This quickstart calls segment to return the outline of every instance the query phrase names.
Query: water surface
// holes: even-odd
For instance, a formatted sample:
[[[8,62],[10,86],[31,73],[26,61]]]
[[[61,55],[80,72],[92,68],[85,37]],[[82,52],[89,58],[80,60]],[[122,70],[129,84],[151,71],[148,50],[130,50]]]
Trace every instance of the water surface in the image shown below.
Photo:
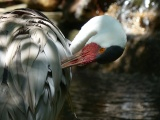
[[[86,69],[79,68],[73,72],[73,78],[70,89],[70,93],[72,98],[72,106],[74,106],[78,118],[77,120],[134,120],[159,120],[160,118],[160,77],[152,75],[132,74],[127,74],[123,73],[119,74],[113,73],[102,73]],[[60,116],[61,120],[76,120],[72,112],[66,101],[65,106]]]

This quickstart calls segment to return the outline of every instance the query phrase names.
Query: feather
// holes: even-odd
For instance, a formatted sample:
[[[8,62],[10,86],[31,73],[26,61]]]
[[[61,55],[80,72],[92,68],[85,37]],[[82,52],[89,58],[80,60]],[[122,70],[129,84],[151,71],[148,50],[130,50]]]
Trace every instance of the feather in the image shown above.
[[[2,78],[5,65],[5,61],[3,60],[5,60],[5,56],[4,52],[0,49],[0,84],[2,82]]]
[[[52,73],[52,75],[54,78],[53,80],[55,89],[59,86],[61,78],[62,72],[62,71],[60,63],[60,57],[58,53],[57,48],[54,43],[50,40],[48,39],[47,43],[44,48],[44,52],[48,61],[50,69],[51,69]]]
[[[53,113],[52,107],[53,107],[51,104],[52,99],[51,101],[51,99],[43,101],[45,100],[43,99],[41,97],[37,106],[36,113],[37,111],[36,118],[38,120],[54,120],[53,117],[51,117]],[[46,87],[44,91],[46,91],[46,92],[43,93],[43,97],[48,96],[49,95],[48,90],[46,90]],[[47,95],[44,95],[45,94]]]
[[[0,104],[1,102],[0,107],[0,119],[3,120],[10,120],[10,116],[13,120],[16,120],[18,115],[19,120],[20,119],[26,120],[25,117],[26,119],[24,111],[22,111],[20,110],[23,109],[24,109],[23,99],[22,98],[15,90],[11,89],[5,84],[1,84],[0,87]],[[21,108],[22,109],[18,109],[20,108]]]
[[[57,35],[51,31],[49,31],[45,34],[47,34],[48,39],[52,40],[53,42],[57,42]]]
[[[35,44],[39,45],[41,53],[44,49],[44,47],[47,41],[47,38],[45,34],[42,30],[38,28],[34,28],[33,30],[33,27],[30,31],[31,37],[33,41],[34,43],[35,41]]]
[[[19,93],[23,96],[26,104],[26,110],[28,107],[29,104],[31,108],[34,111],[33,107],[35,102],[32,102],[35,100],[34,97],[33,93],[30,91],[32,91],[32,87],[30,87],[30,83],[32,83],[32,82],[29,77],[28,75],[28,71],[31,71],[32,67],[33,61],[35,61],[36,58],[39,50],[37,46],[33,43],[29,42],[29,43],[22,46],[22,49],[19,47],[18,47],[16,52],[14,54],[13,58],[10,63],[9,66],[11,69],[11,74],[13,78],[13,81],[11,81],[14,85],[17,90],[18,91],[22,93]],[[23,49],[26,48],[27,48],[28,52],[25,55],[26,56],[28,56],[24,59],[21,55],[21,50],[24,56],[24,51]],[[26,67],[26,69],[23,69],[22,67],[22,63],[24,67],[25,65]],[[21,59],[22,57],[22,61]]]
[[[3,25],[1,25],[0,30],[1,39],[0,40],[0,48],[2,49],[6,46],[7,42],[6,44],[7,40],[7,36],[8,32],[7,30],[3,30],[3,26],[2,28]]]
[[[53,81],[53,77],[52,79],[49,75],[47,78],[47,80],[49,87],[51,99],[54,99],[55,91],[54,82]]]
[[[8,80],[7,81],[8,85],[9,83],[10,90],[12,87],[13,91],[17,91],[20,96],[23,97],[23,98],[25,109],[24,108],[20,109],[25,112],[26,111],[28,110],[29,104],[31,102],[27,101],[31,99],[27,99],[30,98],[30,94],[28,93],[30,93],[28,87],[28,80],[27,76],[22,67],[21,58],[21,53],[20,48],[17,48],[17,51],[15,55],[10,63],[9,67],[7,68],[11,71],[9,71],[10,75]]]
[[[61,62],[62,58],[70,56],[69,44],[59,29],[52,23],[42,14],[36,11],[28,9],[19,9],[14,11],[3,14],[0,18],[0,120],[55,120],[63,105],[65,98],[65,91],[61,85],[61,84],[69,86],[70,80],[70,69],[65,69],[62,74]],[[5,79],[5,82],[2,80]]]
[[[43,92],[44,87],[47,75],[48,69],[48,64],[46,59],[45,58],[44,53],[39,53],[39,54],[33,64],[31,69],[28,72],[29,88],[30,88],[32,103],[32,109],[35,109],[35,107],[37,104],[39,99]]]

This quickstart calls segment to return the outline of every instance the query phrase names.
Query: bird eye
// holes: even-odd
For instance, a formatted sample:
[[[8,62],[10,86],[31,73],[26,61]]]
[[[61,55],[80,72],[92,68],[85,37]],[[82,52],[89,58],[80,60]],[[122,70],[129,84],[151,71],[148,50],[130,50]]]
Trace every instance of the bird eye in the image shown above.
[[[105,51],[105,48],[100,48],[99,51],[100,55],[101,54]]]

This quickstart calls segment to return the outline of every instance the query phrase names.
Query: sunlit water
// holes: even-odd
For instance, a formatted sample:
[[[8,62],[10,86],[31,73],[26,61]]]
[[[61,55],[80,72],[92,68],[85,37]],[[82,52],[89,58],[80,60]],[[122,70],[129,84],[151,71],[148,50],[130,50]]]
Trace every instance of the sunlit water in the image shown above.
[[[122,74],[108,73],[104,74],[94,71],[79,69],[73,72],[73,80],[71,84],[70,91],[72,99],[72,106],[74,106],[78,118],[77,120],[129,120],[133,119],[138,120],[160,120],[160,78],[153,75],[148,76],[146,75],[136,74],[130,75],[126,74]],[[60,116],[61,120],[76,120],[72,112],[66,101],[65,106]]]

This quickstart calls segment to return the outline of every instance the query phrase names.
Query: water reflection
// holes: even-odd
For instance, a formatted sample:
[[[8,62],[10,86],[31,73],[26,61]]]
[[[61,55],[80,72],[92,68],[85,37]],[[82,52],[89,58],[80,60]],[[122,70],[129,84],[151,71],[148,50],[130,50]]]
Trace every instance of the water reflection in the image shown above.
[[[104,74],[86,69],[79,69],[74,71],[73,78],[70,91],[78,119],[83,120],[122,120],[120,119],[129,120],[133,119],[138,120],[143,119],[151,120],[160,118],[160,111],[159,107],[160,103],[159,101],[160,95],[160,78],[153,75],[149,76],[137,74],[132,75],[124,74],[118,74],[110,73]],[[65,103],[65,106],[60,117],[61,117],[61,120],[72,120],[76,119],[73,114],[69,107]]]

